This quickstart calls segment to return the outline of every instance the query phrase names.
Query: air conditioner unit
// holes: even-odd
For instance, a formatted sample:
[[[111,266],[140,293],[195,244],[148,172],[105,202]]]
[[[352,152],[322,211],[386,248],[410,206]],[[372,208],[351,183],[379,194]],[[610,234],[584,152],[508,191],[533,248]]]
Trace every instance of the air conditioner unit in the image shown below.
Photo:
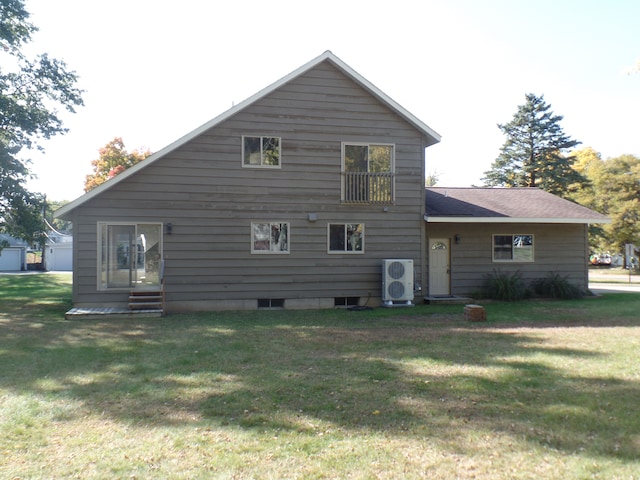
[[[382,261],[382,306],[413,306],[412,301],[414,297],[414,281],[413,260],[409,259],[387,259]]]

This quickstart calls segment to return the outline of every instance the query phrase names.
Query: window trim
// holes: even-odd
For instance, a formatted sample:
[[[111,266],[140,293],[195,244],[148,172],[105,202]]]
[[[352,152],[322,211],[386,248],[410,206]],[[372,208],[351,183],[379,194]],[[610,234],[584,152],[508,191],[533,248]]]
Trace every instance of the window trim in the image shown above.
[[[251,232],[250,236],[251,240],[251,254],[262,255],[286,255],[290,254],[291,250],[291,222],[287,221],[252,221],[250,226]],[[280,251],[276,250],[275,251],[270,249],[266,250],[255,250],[255,233],[254,226],[259,224],[269,224],[269,231],[273,227],[271,226],[276,224],[280,225],[287,224],[287,236],[286,240],[287,244],[287,250]]]
[[[242,135],[241,140],[241,164],[243,168],[272,169],[281,169],[282,163],[282,137],[271,135]],[[245,163],[245,138],[259,138],[261,147],[260,157],[261,163],[259,164],[249,164]],[[278,165],[268,165],[264,164],[264,156],[262,148],[264,138],[274,138],[278,139]]]
[[[492,262],[497,263],[531,263],[535,262],[535,238],[534,234],[528,233],[497,233],[492,235],[491,249],[492,251]],[[531,258],[529,259],[514,258],[513,237],[517,237],[519,236],[526,236],[531,237]],[[508,236],[512,237],[511,259],[497,259],[495,253],[495,249],[496,245],[495,243],[496,237],[500,236]]]
[[[365,253],[365,223],[361,222],[334,222],[330,223],[327,223],[327,253],[333,255],[360,255]],[[361,239],[361,243],[362,245],[361,250],[347,250],[346,233],[347,225],[361,225],[362,230]],[[336,225],[342,225],[345,229],[345,250],[331,250],[331,227]]]

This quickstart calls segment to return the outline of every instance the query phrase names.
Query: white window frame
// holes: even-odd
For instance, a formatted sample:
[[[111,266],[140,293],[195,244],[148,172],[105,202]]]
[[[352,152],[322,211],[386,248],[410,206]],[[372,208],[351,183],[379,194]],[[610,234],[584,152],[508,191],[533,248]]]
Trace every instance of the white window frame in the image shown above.
[[[159,258],[161,263],[164,257],[163,248],[164,239],[163,237],[164,233],[163,230],[164,226],[162,222],[142,221],[99,221],[97,224],[97,241],[96,264],[96,285],[97,291],[130,291],[135,286],[109,286],[103,282],[102,274],[103,260],[103,228],[111,226],[134,226],[137,232],[139,225],[151,225],[159,227],[159,239],[158,237]],[[162,278],[162,265],[159,265],[160,273],[159,273]],[[160,277],[160,282],[163,280]],[[158,288],[161,286],[158,283]]]
[[[282,138],[277,136],[269,135],[243,135],[241,139],[241,163],[243,168],[255,168],[276,169],[280,169],[282,164]],[[278,165],[269,165],[264,163],[263,142],[264,138],[274,138],[278,140]],[[261,150],[260,155],[260,164],[245,163],[245,140],[246,138],[260,139],[260,146]]]
[[[492,250],[492,261],[495,263],[533,263],[535,260],[535,239],[533,234],[517,233],[498,233],[492,235],[492,242],[491,246]],[[495,252],[496,244],[496,237],[507,237],[507,236],[512,238],[511,243],[511,259],[496,258]],[[516,247],[514,247],[514,237],[531,237],[531,245],[526,249],[531,251],[531,255],[526,255],[526,259],[516,255]]]
[[[359,255],[365,253],[365,224],[361,222],[333,222],[327,224],[327,253],[334,255]],[[347,225],[360,225],[362,230],[361,235],[361,250],[348,250],[347,229]],[[331,226],[343,226],[344,230],[345,240],[344,250],[331,250]]]
[[[291,226],[290,222],[284,221],[253,221],[251,224],[251,253],[261,255],[285,255],[290,254],[291,246]],[[255,247],[257,239],[256,238],[256,232],[255,225],[269,225],[269,231],[272,232],[274,225],[286,225],[286,233],[285,237],[286,245],[286,250],[273,250],[274,246],[272,245],[273,239],[270,232],[268,240],[269,242],[269,249],[256,249]],[[277,241],[281,241],[280,237]]]

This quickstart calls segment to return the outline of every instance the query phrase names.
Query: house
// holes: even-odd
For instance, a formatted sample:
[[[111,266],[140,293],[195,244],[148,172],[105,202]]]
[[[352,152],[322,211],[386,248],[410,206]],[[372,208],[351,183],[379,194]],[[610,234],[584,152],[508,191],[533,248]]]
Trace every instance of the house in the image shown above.
[[[7,234],[0,234],[0,272],[5,272],[22,271],[27,270],[27,254],[28,244],[24,241],[11,236]]]
[[[480,266],[475,256],[483,247],[484,268],[492,268],[491,232],[467,254],[450,239],[460,238],[463,245],[489,231],[480,218],[476,226],[460,221],[460,227],[433,221],[438,212],[424,211],[434,190],[424,190],[426,148],[440,141],[440,136],[329,51],[324,53],[280,80],[57,211],[55,216],[73,222],[73,300],[76,307],[143,308],[160,300],[167,311],[273,308],[329,308],[348,305],[377,306],[389,295],[411,301],[445,288],[432,282],[447,282],[430,272],[444,270],[448,259]],[[544,236],[558,233],[556,244],[579,239],[579,254],[568,256],[565,263],[545,264],[572,271],[573,278],[586,281],[586,224],[594,218],[585,213],[582,223],[563,226],[561,231],[541,224],[529,225],[524,217],[507,229],[496,228],[504,249],[507,235],[522,234],[521,242],[535,241],[534,263],[545,257],[539,249],[548,247]],[[449,293],[467,286],[457,270],[450,275]],[[432,250],[452,249],[446,258],[432,256]]]
[[[588,287],[588,260],[589,256],[588,227],[589,223],[609,223],[607,217],[589,209],[536,188],[454,188],[432,187],[427,189],[425,199],[425,218],[428,234],[428,275],[429,295],[468,295],[481,290],[487,275],[495,271],[510,273],[519,272],[526,283],[544,277],[551,272],[561,273],[571,283],[584,290]]]
[[[132,293],[158,290],[163,285],[165,310],[252,309],[260,307],[319,308],[356,304],[378,305],[381,295],[381,259],[412,259],[416,286],[423,285],[426,272],[424,205],[425,149],[441,140],[439,135],[331,53],[327,52],[100,186],[58,210],[56,216],[73,222],[73,303],[78,307],[127,307]]]

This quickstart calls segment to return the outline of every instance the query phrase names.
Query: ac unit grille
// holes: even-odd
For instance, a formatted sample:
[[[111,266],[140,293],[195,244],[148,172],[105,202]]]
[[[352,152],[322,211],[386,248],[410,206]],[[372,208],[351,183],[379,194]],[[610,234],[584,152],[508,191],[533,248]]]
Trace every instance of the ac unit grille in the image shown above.
[[[390,264],[388,268],[388,273],[391,278],[395,280],[402,278],[405,273],[405,268],[403,264],[403,263],[396,261]]]
[[[395,299],[399,299],[405,296],[405,287],[403,283],[399,281],[394,281],[389,283],[387,288],[387,292],[390,298]]]

